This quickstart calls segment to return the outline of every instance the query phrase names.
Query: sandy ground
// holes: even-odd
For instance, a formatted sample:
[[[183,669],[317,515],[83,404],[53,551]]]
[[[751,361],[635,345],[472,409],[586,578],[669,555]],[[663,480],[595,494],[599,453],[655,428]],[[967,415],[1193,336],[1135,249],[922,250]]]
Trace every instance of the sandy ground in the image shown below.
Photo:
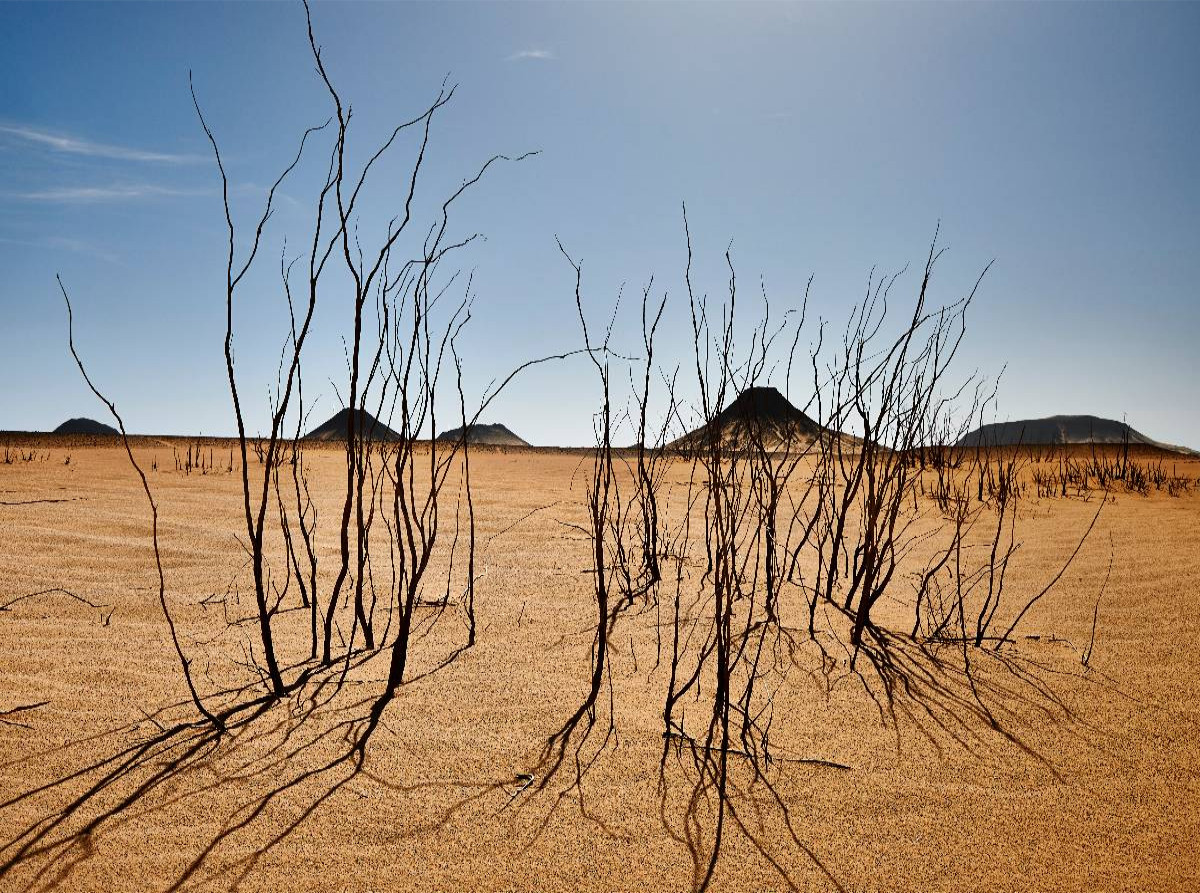
[[[692,885],[694,866],[681,825],[691,770],[671,752],[661,773],[663,665],[656,666],[656,611],[623,617],[613,658],[613,701],[618,734],[577,790],[560,797],[569,773],[539,793],[517,792],[518,780],[585,692],[591,636],[588,542],[569,523],[582,523],[587,466],[579,453],[480,452],[473,461],[480,530],[479,644],[450,665],[403,687],[373,738],[360,772],[347,759],[347,732],[363,717],[387,670],[384,656],[350,669],[340,693],[314,687],[192,755],[186,735],[138,752],[171,724],[194,718],[159,608],[144,496],[119,449],[49,443],[40,458],[0,466],[0,602],[59,586],[101,607],[91,607],[58,591],[23,600],[0,612],[0,711],[46,701],[0,725],[0,860],[21,857],[0,876],[2,890],[676,890]],[[772,738],[780,755],[846,765],[780,761],[767,772],[778,800],[735,767],[735,813],[712,886],[718,890],[1085,891],[1200,890],[1200,500],[1195,490],[1183,496],[1119,494],[1062,581],[1025,619],[1021,640],[1002,659],[977,657],[980,688],[996,725],[957,704],[955,685],[902,701],[894,722],[885,722],[857,678],[839,667],[830,678],[812,671],[816,655],[802,648],[777,698]],[[254,680],[244,661],[254,641],[252,626],[226,623],[248,615],[238,474],[176,474],[170,444],[139,447],[160,505],[168,595],[203,695]],[[1040,587],[1069,555],[1096,508],[1093,500],[1029,500],[1023,504],[1010,590],[1013,605]],[[324,527],[322,566],[333,565],[332,523],[345,470],[336,451],[311,459]],[[449,614],[414,650],[415,673],[431,670],[464,635],[460,616]],[[281,651],[291,663],[307,657],[302,611],[280,620]],[[1090,671],[1079,662],[1111,555]],[[1196,480],[1200,460],[1178,463]],[[902,629],[905,607],[890,607]]]

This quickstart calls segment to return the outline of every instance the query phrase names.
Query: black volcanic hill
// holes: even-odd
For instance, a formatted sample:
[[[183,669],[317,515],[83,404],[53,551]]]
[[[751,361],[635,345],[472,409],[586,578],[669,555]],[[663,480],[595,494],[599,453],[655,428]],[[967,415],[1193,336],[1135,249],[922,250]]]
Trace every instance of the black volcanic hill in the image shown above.
[[[328,420],[308,433],[303,439],[325,441],[343,441],[347,439],[352,410],[342,409]],[[401,439],[398,434],[366,411],[361,409],[354,412],[356,430],[366,439],[390,441]]]
[[[1059,415],[1046,418],[994,423],[984,425],[959,439],[957,446],[991,446],[1077,444],[1121,444],[1127,442],[1132,445],[1165,446],[1140,433],[1125,423],[1089,415]]]
[[[92,419],[80,417],[70,419],[58,426],[52,433],[57,434],[80,435],[119,435],[119,431],[108,425]]]
[[[467,443],[506,446],[531,446],[528,442],[518,436],[502,424],[477,424],[467,426]],[[436,438],[440,441],[457,441],[462,438],[463,428],[460,427],[445,431]]]
[[[708,424],[686,434],[671,444],[672,448],[696,448],[707,442],[715,428],[726,448],[739,449],[749,447],[760,435],[767,448],[776,449],[789,445],[805,446],[827,432],[824,428],[794,406],[775,387],[751,387],[744,391]]]

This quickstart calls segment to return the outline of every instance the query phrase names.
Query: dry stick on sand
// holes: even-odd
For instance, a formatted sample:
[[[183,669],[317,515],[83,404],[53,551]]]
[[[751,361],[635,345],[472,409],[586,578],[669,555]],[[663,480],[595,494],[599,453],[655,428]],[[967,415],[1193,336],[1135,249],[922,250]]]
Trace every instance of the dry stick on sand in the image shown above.
[[[1086,669],[1090,669],[1090,663],[1093,653],[1100,605],[1111,574],[1115,552],[1112,535],[1110,531],[1110,558],[1107,570],[1095,603],[1089,639],[1087,646],[1081,655],[1081,664]]]
[[[53,587],[20,596],[0,605],[0,611],[7,611],[14,605],[27,599],[56,593],[65,595],[92,608],[100,610],[111,606],[107,604],[97,604],[64,588],[58,587]]]
[[[1106,491],[1102,496],[1100,504],[1089,525],[1072,553],[1054,578],[1036,595],[1031,598],[1013,621],[1006,631],[995,643],[992,650],[999,650],[1010,638],[1018,625],[1030,608],[1050,591],[1066,572],[1073,562],[1092,532],[1109,497]]]
[[[71,497],[69,498],[54,498],[8,501],[4,500],[0,500],[0,505],[7,506],[19,506],[49,504],[64,503],[80,501],[87,497]]]
[[[158,538],[158,509],[145,474],[134,456],[122,418],[116,408],[115,403],[104,396],[92,382],[75,347],[73,339],[73,313],[69,296],[60,276],[55,276],[66,306],[68,319],[68,346],[85,382],[94,395],[106,406],[118,425],[128,459],[139,477],[151,511],[152,519],[152,543],[158,577],[158,598],[161,610],[168,625],[173,645],[180,663],[191,699],[204,718],[218,728],[222,728],[222,724],[204,705],[195,687],[190,670],[190,661],[183,651],[165,595],[165,580]]]

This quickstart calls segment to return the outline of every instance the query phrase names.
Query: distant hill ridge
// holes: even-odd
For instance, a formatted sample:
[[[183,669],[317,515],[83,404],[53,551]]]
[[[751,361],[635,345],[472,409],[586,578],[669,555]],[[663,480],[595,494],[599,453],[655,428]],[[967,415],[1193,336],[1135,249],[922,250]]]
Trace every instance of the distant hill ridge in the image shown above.
[[[89,418],[79,417],[69,419],[54,429],[53,434],[80,435],[110,435],[119,436],[119,431],[111,426]]]
[[[505,446],[531,446],[528,442],[518,436],[504,425],[499,423],[487,424],[478,423],[467,426],[466,442],[470,444],[479,444]],[[457,441],[462,439],[463,433],[463,426],[445,431],[436,438],[440,441]]]
[[[764,446],[774,449],[787,445],[807,445],[826,433],[826,429],[790,403],[776,388],[768,386],[749,387],[707,424],[684,435],[668,446],[677,449],[693,449],[703,446],[715,433],[727,448],[742,449],[749,447],[761,436]]]
[[[986,424],[958,439],[957,446],[996,446],[1078,444],[1128,444],[1151,446],[1173,451],[1193,452],[1185,448],[1159,442],[1134,429],[1126,423],[1090,415],[1057,415],[1046,418],[1011,421]]]

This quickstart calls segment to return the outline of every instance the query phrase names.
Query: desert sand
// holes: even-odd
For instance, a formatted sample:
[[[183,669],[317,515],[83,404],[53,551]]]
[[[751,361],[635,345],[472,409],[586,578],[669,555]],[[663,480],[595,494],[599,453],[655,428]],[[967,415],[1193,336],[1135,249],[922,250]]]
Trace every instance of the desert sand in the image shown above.
[[[4,713],[0,746],[0,890],[684,890],[696,871],[681,824],[691,787],[688,765],[669,746],[661,776],[663,663],[655,666],[658,612],[652,607],[622,617],[611,657],[616,736],[575,791],[572,772],[522,791],[543,746],[586,692],[593,612],[587,539],[571,525],[586,523],[587,453],[488,450],[471,453],[480,538],[479,644],[423,678],[464,637],[453,610],[414,649],[412,672],[372,738],[361,771],[346,759],[348,730],[361,720],[387,672],[385,656],[349,668],[342,688],[312,685],[196,754],[183,734],[133,766],[127,762],[174,724],[196,719],[159,607],[145,496],[120,447],[111,441],[44,439],[38,457],[0,466],[0,604],[32,592],[49,591],[0,610],[0,708]],[[735,811],[712,884],[715,890],[996,891],[1191,891],[1200,883],[1200,496],[1195,487],[1178,497],[1117,492],[1063,580],[1024,619],[1015,644],[974,658],[987,719],[951,674],[942,695],[898,696],[895,713],[881,712],[845,662],[823,674],[815,649],[801,647],[775,705],[772,739],[780,758],[766,774],[779,799],[734,767]],[[222,690],[256,683],[242,536],[240,476],[225,472],[222,446],[211,474],[175,472],[171,442],[137,442],[159,505],[166,592],[202,696],[220,703]],[[1097,499],[1037,499],[1021,500],[1007,615],[1060,568],[1095,512]],[[334,565],[333,523],[345,478],[344,456],[332,446],[307,449],[321,519],[323,576]],[[280,619],[280,651],[290,664],[307,658],[303,610]],[[1080,664],[1103,584],[1091,667]],[[1179,458],[1177,472],[1200,479],[1200,460]],[[911,608],[897,602],[886,609],[901,629]]]

